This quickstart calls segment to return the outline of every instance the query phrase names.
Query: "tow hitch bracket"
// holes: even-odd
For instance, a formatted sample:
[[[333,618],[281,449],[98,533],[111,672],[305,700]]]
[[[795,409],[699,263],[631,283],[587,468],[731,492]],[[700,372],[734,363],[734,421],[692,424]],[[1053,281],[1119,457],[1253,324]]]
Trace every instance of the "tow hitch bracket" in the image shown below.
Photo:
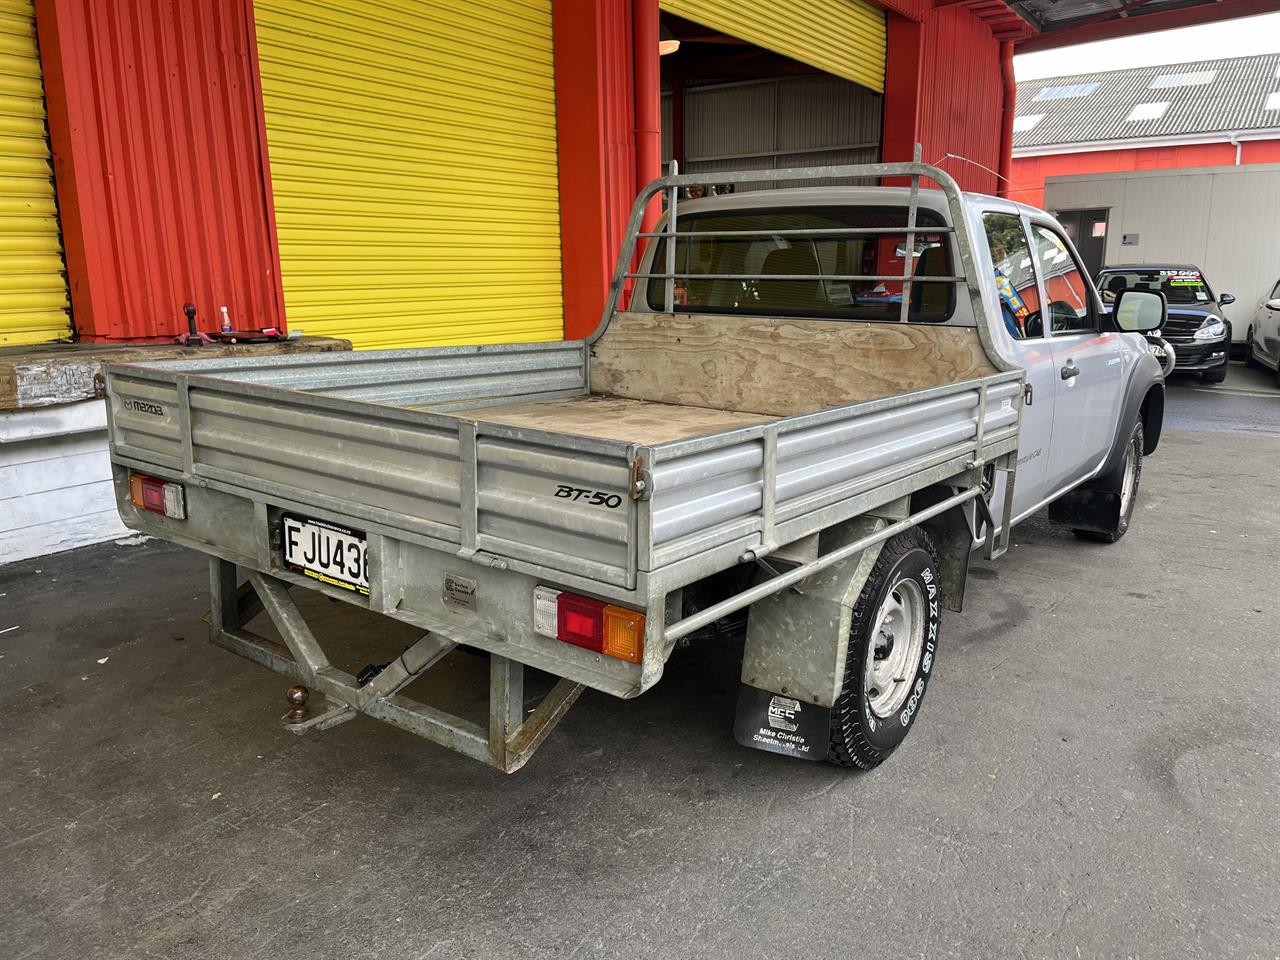
[[[295,734],[328,729],[363,713],[512,774],[524,765],[581,694],[583,685],[561,678],[532,712],[525,716],[523,663],[491,653],[488,728],[406,696],[401,691],[451,652],[457,644],[442,636],[428,631],[371,678],[362,671],[365,682],[331,664],[282,580],[251,570],[247,584],[238,584],[235,564],[216,558],[211,558],[211,641],[226,649],[285,676],[296,682],[287,697],[291,708],[281,720]],[[283,644],[247,629],[246,623],[264,611],[280,633]],[[324,696],[323,708],[313,713],[308,704],[314,691]]]

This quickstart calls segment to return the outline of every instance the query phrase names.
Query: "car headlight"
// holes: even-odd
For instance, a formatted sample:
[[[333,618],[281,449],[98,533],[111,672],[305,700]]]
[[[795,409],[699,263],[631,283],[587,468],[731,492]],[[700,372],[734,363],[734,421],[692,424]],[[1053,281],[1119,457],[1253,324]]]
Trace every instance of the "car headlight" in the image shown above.
[[[1199,329],[1195,332],[1193,336],[1195,340],[1214,340],[1222,338],[1225,334],[1226,328],[1224,321],[1216,317],[1209,317]]]

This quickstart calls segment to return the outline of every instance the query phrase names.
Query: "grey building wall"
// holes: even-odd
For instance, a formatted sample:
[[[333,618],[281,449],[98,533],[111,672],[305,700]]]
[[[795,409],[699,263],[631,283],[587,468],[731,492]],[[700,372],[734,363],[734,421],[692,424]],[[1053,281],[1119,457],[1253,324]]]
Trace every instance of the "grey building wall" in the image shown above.
[[[1053,212],[1106,207],[1109,211],[1105,263],[1183,262],[1198,265],[1217,294],[1232,293],[1238,301],[1222,311],[1233,326],[1233,339],[1243,342],[1252,314],[1280,277],[1280,164],[1251,165],[1123,172],[1048,178],[1046,185],[1046,208]],[[1137,235],[1137,243],[1123,244],[1124,235]]]

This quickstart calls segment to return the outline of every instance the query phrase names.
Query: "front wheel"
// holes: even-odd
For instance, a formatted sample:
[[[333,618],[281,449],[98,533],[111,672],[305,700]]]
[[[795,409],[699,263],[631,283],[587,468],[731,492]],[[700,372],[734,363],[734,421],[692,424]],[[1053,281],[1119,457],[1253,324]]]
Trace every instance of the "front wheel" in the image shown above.
[[[1248,368],[1261,368],[1262,364],[1258,360],[1254,352],[1253,343],[1253,328],[1251,327],[1248,331],[1246,339],[1245,352],[1245,363]]]
[[[920,708],[935,663],[940,625],[941,592],[936,548],[925,530],[914,528],[887,540],[853,607],[843,689],[832,710],[829,760],[841,766],[870,770],[883,762],[904,740]]]
[[[1142,422],[1135,423],[1127,448],[1120,479],[1119,494],[1119,515],[1116,528],[1110,531],[1076,529],[1072,531],[1078,539],[1115,544],[1126,533],[1129,528],[1137,497],[1142,470],[1144,439]]]

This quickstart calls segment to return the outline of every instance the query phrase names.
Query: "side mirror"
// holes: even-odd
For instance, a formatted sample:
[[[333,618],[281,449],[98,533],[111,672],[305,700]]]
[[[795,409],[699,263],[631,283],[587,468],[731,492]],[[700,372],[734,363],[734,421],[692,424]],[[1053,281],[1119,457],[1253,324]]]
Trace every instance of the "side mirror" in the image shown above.
[[[1220,296],[1218,303],[1222,306],[1225,306],[1235,302],[1236,298],[1231,294],[1225,293]]]
[[[1280,298],[1268,300],[1265,305],[1268,310],[1275,311],[1280,311]]]
[[[1167,304],[1164,296],[1161,292],[1135,289],[1125,289],[1118,294],[1112,313],[1116,325],[1121,331],[1143,333],[1159,329],[1167,320]]]

